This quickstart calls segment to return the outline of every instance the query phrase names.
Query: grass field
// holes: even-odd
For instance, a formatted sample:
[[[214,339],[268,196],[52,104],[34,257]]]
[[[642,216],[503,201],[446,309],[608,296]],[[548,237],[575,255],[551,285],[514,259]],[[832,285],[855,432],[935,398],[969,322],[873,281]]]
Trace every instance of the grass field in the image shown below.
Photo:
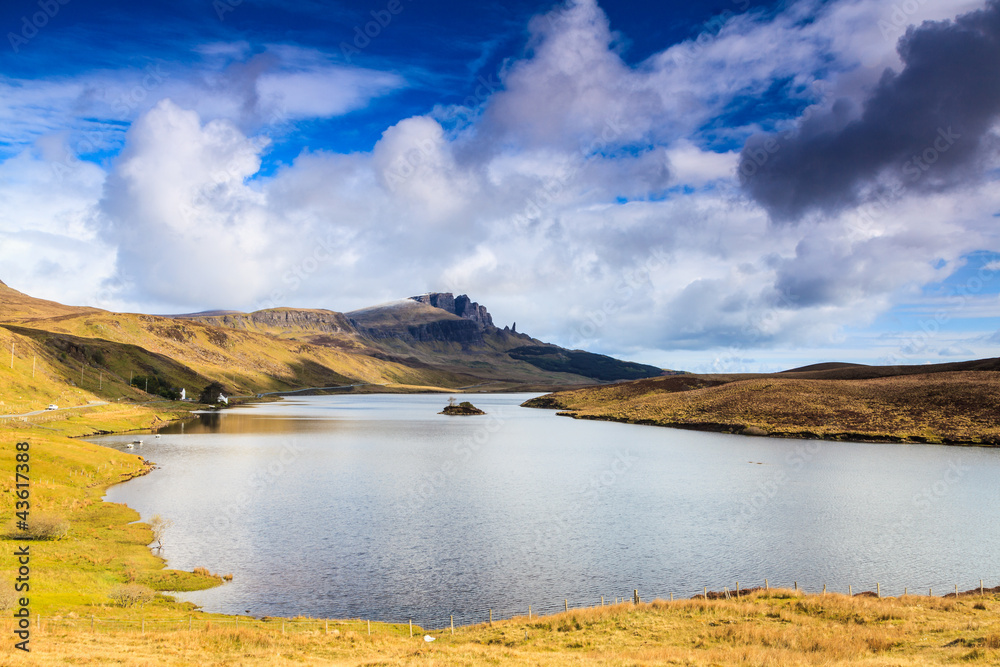
[[[137,621],[129,630],[107,629],[100,624],[93,632],[86,616],[44,622],[34,635],[32,656],[18,655],[9,644],[0,648],[4,665],[412,665],[571,665],[575,664],[634,665],[931,665],[996,664],[1000,657],[1000,595],[946,599],[912,596],[884,599],[861,596],[805,595],[799,591],[773,590],[734,600],[680,600],[577,609],[551,616],[515,618],[483,625],[433,630],[415,629],[412,639],[406,626],[374,624],[370,637],[364,622],[312,622],[303,627],[273,619],[262,621],[242,619],[239,627],[199,619],[190,631],[183,620],[169,630],[148,620],[144,633]],[[423,641],[425,631],[436,639],[432,642]]]

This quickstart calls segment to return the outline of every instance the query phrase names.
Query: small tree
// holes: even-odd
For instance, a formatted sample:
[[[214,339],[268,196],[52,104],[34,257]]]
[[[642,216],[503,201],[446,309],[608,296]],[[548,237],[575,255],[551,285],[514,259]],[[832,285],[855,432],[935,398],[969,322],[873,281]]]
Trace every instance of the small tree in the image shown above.
[[[155,593],[152,589],[146,586],[138,584],[131,583],[129,584],[120,584],[113,587],[109,592],[109,597],[116,606],[124,607],[143,606],[154,599]]]
[[[456,405],[456,399],[453,397],[449,397],[448,402],[448,407],[455,407]]]
[[[160,515],[158,514],[153,516],[149,523],[151,529],[153,533],[153,537],[158,549],[162,549],[162,538],[164,535],[166,530],[173,525],[173,521],[169,519],[165,519]]]
[[[199,397],[199,402],[203,404],[214,404],[219,402],[219,397],[225,393],[225,388],[218,382],[211,382],[201,393]]]

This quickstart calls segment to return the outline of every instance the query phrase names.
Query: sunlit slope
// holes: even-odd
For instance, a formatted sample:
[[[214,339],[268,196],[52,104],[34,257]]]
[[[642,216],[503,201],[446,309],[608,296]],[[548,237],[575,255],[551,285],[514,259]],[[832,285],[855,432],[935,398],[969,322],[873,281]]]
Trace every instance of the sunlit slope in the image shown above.
[[[611,386],[559,392],[529,402],[530,407],[546,407],[566,410],[577,417],[736,432],[793,436],[894,441],[1000,444],[1000,371],[953,371],[853,380],[798,379],[776,374],[728,382],[718,376],[682,376],[625,383]]]
[[[74,373],[69,366],[60,362],[50,349],[27,336],[22,336],[0,326],[0,415],[17,414],[43,409],[53,403],[64,406],[85,404],[92,401],[102,400],[94,393],[67,380]]]
[[[278,309],[270,325],[218,327],[196,320],[109,312],[95,309],[70,307],[33,298],[0,285],[0,326],[5,340],[14,342],[15,358],[36,363],[34,384],[14,372],[7,379],[0,400],[19,401],[37,408],[37,404],[56,401],[73,388],[89,391],[89,398],[148,400],[148,394],[128,386],[134,376],[156,376],[171,387],[186,388],[191,396],[212,381],[221,381],[230,393],[254,393],[310,387],[364,383],[454,387],[472,383],[477,379],[435,369],[413,368],[397,361],[372,357],[361,344],[330,345],[293,337],[286,334],[323,334],[323,326],[304,325],[290,332],[279,321],[286,309]],[[24,364],[15,364],[15,371],[25,370]]]
[[[94,355],[79,348],[105,350],[95,364],[127,380],[130,374],[146,374],[155,368],[179,387],[200,387],[212,380],[221,381],[230,391],[250,393],[313,386],[328,386],[357,383],[446,384],[463,380],[443,374],[423,372],[395,363],[331,347],[244,330],[215,327],[195,321],[144,315],[99,312],[31,321],[30,328],[49,335],[35,335],[49,345],[94,362]]]
[[[23,322],[41,318],[51,318],[63,316],[71,316],[89,312],[102,312],[97,309],[86,307],[68,306],[58,303],[35,298],[24,294],[9,287],[0,280],[0,322]]]

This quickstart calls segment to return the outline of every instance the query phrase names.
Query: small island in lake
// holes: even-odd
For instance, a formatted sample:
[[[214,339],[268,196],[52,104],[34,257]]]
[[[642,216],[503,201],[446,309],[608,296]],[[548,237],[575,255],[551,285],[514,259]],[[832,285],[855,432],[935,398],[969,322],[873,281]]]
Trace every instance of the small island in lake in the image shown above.
[[[474,406],[471,402],[465,401],[457,404],[454,398],[449,398],[448,404],[440,414],[451,415],[483,415],[487,413]]]

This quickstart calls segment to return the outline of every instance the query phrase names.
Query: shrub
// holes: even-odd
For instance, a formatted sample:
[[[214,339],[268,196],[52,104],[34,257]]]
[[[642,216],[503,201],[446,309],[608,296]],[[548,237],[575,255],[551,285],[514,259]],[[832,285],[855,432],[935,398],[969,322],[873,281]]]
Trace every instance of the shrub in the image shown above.
[[[109,597],[116,606],[125,607],[141,606],[149,602],[154,598],[155,594],[153,590],[147,586],[131,583],[129,584],[120,584],[113,587],[109,593]]]
[[[13,539],[40,540],[56,540],[64,538],[68,533],[71,524],[61,516],[37,514],[31,514],[27,522],[27,530],[23,530],[13,525],[7,530],[6,537]]]

